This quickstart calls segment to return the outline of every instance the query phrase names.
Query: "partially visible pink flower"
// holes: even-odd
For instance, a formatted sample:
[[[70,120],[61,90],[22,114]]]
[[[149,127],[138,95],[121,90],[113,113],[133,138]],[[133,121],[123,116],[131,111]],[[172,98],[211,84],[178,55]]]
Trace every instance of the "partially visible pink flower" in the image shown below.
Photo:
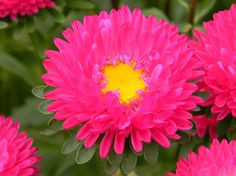
[[[191,152],[188,154],[188,158],[180,158],[180,159],[177,163],[176,173],[175,174],[169,173],[165,175],[168,176],[235,176],[236,174],[236,141],[234,140],[229,143],[225,140],[224,139],[221,143],[216,139],[214,139],[209,149],[204,146],[200,146],[198,150],[198,154]]]
[[[200,65],[198,60],[192,57],[194,52],[189,48],[186,35],[178,35],[178,28],[163,20],[158,21],[155,17],[145,17],[140,10],[136,9],[132,12],[125,6],[117,11],[112,9],[109,14],[103,10],[98,16],[86,16],[82,24],[78,21],[74,21],[71,28],[66,29],[63,34],[67,41],[55,38],[55,44],[59,51],[45,51],[48,58],[43,62],[48,73],[43,75],[43,81],[55,89],[45,95],[46,98],[53,101],[47,109],[51,112],[55,112],[55,119],[64,121],[63,126],[66,130],[82,125],[77,134],[77,140],[84,140],[85,147],[90,148],[101,138],[99,151],[102,158],[107,156],[112,145],[117,154],[122,154],[125,147],[126,140],[130,138],[133,148],[137,152],[142,151],[143,143],[149,143],[153,140],[166,148],[170,147],[169,137],[177,140],[181,137],[175,133],[179,130],[187,130],[192,127],[190,111],[196,107],[196,103],[201,103],[202,99],[192,94],[198,89],[193,81],[203,74],[199,69]]]
[[[195,36],[197,40],[192,42],[192,46],[195,50],[196,56],[203,62],[206,73],[205,77],[203,79],[203,84],[204,84],[202,89],[210,92],[210,98],[204,103],[207,105],[212,105],[211,112],[217,115],[217,119],[218,121],[224,118],[231,113],[236,118],[236,29],[236,4],[233,4],[230,10],[221,11],[221,12],[214,14],[214,20],[209,22],[204,23],[205,33],[198,30],[195,31]]]
[[[218,136],[216,130],[217,120],[215,116],[211,117],[207,117],[204,115],[198,115],[193,117],[193,121],[196,123],[197,131],[198,136],[201,138],[205,136],[207,131],[209,132],[209,135],[211,139],[218,138]]]
[[[39,169],[35,164],[41,159],[35,155],[37,151],[36,147],[32,147],[33,140],[29,138],[27,138],[27,134],[24,132],[19,133],[19,129],[20,125],[18,122],[12,122],[12,120],[10,117],[6,118],[2,115],[0,115],[0,176],[37,176],[38,174]]]
[[[51,0],[0,0],[0,18],[4,18],[8,16],[11,17],[12,20],[15,20],[18,15],[25,16],[30,16],[34,14],[38,13],[39,9],[45,8],[48,7],[52,8],[55,7],[55,3]]]

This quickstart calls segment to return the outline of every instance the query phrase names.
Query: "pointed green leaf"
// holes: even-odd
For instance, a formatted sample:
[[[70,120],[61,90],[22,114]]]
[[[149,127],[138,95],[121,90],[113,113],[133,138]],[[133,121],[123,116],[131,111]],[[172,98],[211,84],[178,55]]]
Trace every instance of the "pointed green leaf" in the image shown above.
[[[159,20],[160,19],[164,19],[168,21],[168,17],[160,10],[157,8],[151,7],[153,8],[148,8],[143,10],[144,15],[147,16],[154,16]]]
[[[26,20],[28,21],[25,21],[24,27],[26,31],[26,32],[30,33],[34,32],[36,28],[34,22],[33,18],[29,18],[29,19]]]
[[[63,130],[62,121],[55,120],[53,116],[48,122],[47,126],[54,129],[58,131]]]
[[[47,136],[51,136],[57,133],[58,131],[58,130],[51,128],[47,128],[45,129],[40,132],[38,132],[42,135]]]
[[[19,25],[15,26],[13,33],[14,31],[13,35],[13,38],[16,40],[20,39],[26,32],[24,24],[17,24]]]
[[[1,68],[14,74],[18,76],[28,83],[29,85],[33,85],[34,84],[32,79],[31,75],[26,67],[14,57],[5,53],[4,52],[0,50],[0,68]]]
[[[189,7],[188,3],[184,0],[177,0],[179,3],[181,5],[187,9],[189,8]]]
[[[49,9],[49,12],[56,22],[60,23],[64,23],[65,19],[64,15],[63,14],[63,13],[56,9]]]
[[[39,112],[41,112],[43,114],[50,114],[52,113],[47,111],[48,106],[51,102],[52,101],[47,101],[49,100],[45,101],[39,104],[38,108]]]
[[[45,85],[39,85],[41,86],[37,86],[32,89],[32,94],[36,97],[42,99],[44,99],[44,91],[47,86]]]
[[[119,155],[114,152],[114,150],[113,150],[111,151],[110,152],[108,158],[109,163],[112,165],[119,165],[122,159],[122,155]]]
[[[44,51],[48,48],[48,41],[47,43],[43,35],[37,30],[35,31],[34,32],[29,34],[29,36],[34,47],[35,52],[42,58],[46,58],[45,57]]]
[[[71,136],[65,141],[65,142],[62,147],[61,152],[64,154],[69,154],[76,150],[81,144],[76,138],[76,134],[75,134]]]
[[[86,163],[91,160],[95,152],[95,146],[94,146],[90,148],[85,148],[82,144],[78,150],[77,149],[76,159],[75,157],[75,162],[80,165]]]
[[[108,175],[112,175],[113,174],[118,170],[119,166],[120,165],[114,165],[110,164],[107,160],[105,167],[105,173]]]
[[[203,19],[212,9],[216,4],[217,0],[210,0],[212,1],[207,0],[204,0],[200,2],[199,0],[200,3],[197,4],[196,13],[194,14],[196,14],[194,18],[194,23],[197,24],[201,22],[202,19],[203,21]]]
[[[126,149],[126,151],[124,152],[121,164],[122,171],[126,174],[128,174],[132,172],[135,168],[137,163],[137,155],[136,155],[132,152],[131,151]]]
[[[144,147],[144,156],[145,160],[151,164],[155,164],[157,162],[158,156],[158,146],[155,142],[151,142],[153,143],[147,144],[145,142]]]

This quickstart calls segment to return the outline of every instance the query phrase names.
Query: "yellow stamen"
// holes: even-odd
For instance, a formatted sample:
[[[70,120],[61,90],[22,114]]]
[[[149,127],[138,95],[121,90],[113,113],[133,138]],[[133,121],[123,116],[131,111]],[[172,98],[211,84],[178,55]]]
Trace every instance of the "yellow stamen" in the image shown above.
[[[137,92],[138,90],[143,91],[145,90],[146,86],[143,79],[141,78],[142,74],[143,73],[139,70],[134,70],[134,65],[133,61],[130,65],[128,65],[122,62],[121,62],[114,66],[112,65],[108,65],[104,67],[103,72],[105,77],[105,81],[107,81],[106,85],[102,91],[104,93],[111,91],[115,91],[118,90],[120,95],[120,103],[123,104],[129,104],[131,100],[132,101],[135,100],[140,96]]]

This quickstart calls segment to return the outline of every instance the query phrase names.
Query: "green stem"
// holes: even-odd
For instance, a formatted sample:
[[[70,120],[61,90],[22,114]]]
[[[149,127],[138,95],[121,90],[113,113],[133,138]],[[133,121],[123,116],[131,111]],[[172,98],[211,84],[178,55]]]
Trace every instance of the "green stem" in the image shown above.
[[[194,18],[196,9],[197,1],[198,0],[191,0],[189,7],[189,22],[193,27],[194,26]],[[193,28],[192,26],[191,32],[190,30],[190,35],[192,35]]]

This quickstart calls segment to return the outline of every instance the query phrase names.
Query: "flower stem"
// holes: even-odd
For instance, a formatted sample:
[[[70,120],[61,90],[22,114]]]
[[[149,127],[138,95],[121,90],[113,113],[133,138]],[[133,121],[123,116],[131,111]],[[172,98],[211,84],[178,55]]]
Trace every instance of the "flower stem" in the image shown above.
[[[189,22],[193,27],[194,26],[194,18],[196,9],[197,1],[198,0],[191,0],[189,7]],[[190,35],[192,35],[193,28],[192,26],[191,32],[190,30]]]

